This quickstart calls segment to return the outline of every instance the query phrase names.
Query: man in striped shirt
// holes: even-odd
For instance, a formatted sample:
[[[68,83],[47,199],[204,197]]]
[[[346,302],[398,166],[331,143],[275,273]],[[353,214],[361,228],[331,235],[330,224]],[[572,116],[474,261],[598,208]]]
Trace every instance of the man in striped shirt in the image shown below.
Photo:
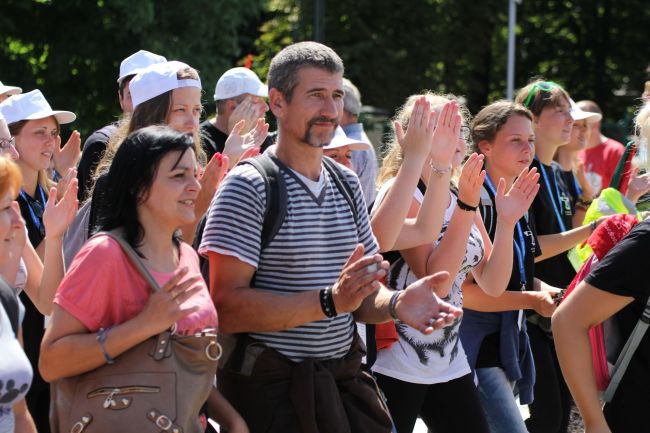
[[[253,166],[245,164],[234,168],[223,182],[210,208],[200,252],[209,257],[211,291],[218,309],[221,332],[239,334],[231,356],[219,372],[219,386],[222,392],[242,414],[252,432],[276,432],[311,431],[307,425],[317,425],[321,431],[338,432],[335,426],[349,425],[345,431],[392,431],[372,379],[360,370],[361,349],[355,329],[355,320],[371,323],[385,322],[395,316],[426,333],[452,322],[462,312],[436,298],[431,287],[449,277],[445,272],[420,280],[399,294],[379,284],[389,265],[382,260],[365,211],[366,206],[358,179],[352,171],[342,168],[353,195],[357,216],[322,163],[323,147],[331,140],[343,109],[343,62],[333,50],[315,42],[303,42],[286,47],[272,59],[268,77],[270,107],[277,119],[279,135],[274,159],[286,184],[287,196],[286,216],[277,233],[264,249],[261,245],[266,199],[264,178]],[[368,400],[368,406],[352,417],[348,402],[359,399]],[[324,377],[331,379],[335,386],[321,382]],[[324,375],[315,372],[322,370],[331,372]]]

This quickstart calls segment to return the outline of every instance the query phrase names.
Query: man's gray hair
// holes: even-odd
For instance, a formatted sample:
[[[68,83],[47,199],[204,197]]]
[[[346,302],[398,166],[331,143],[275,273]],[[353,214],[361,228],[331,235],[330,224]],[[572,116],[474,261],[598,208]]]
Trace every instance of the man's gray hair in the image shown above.
[[[343,87],[345,92],[344,103],[344,110],[349,113],[356,116],[360,114],[362,105],[361,102],[361,96],[359,91],[357,87],[347,78],[343,78]]]
[[[311,67],[323,69],[333,73],[343,73],[344,69],[343,62],[336,52],[330,48],[322,44],[315,42],[300,42],[288,46],[282,50],[272,59],[267,77],[267,81],[269,89],[275,88],[281,92],[289,103],[292,97],[293,91],[298,83],[297,75],[299,70],[306,67]]]

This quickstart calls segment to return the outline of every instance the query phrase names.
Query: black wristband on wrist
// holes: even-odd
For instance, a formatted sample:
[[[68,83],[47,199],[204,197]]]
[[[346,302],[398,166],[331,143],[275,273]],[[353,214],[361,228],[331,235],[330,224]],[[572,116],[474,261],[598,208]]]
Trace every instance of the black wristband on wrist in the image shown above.
[[[467,211],[474,212],[477,210],[478,206],[471,206],[464,202],[459,198],[457,198],[457,206],[462,210]]]
[[[338,314],[336,310],[335,305],[333,300],[332,289],[331,287],[327,287],[319,292],[319,297],[321,308],[326,317],[331,318],[336,317]]]
[[[392,295],[389,302],[388,307],[388,311],[390,315],[393,320],[398,320],[397,314],[396,311],[396,304],[401,293],[401,291],[395,291]]]

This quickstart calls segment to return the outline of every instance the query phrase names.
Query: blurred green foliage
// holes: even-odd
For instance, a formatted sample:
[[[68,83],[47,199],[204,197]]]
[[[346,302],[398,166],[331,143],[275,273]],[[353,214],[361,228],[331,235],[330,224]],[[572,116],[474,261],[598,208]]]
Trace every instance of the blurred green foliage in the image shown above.
[[[200,70],[204,86],[206,111],[213,112],[212,91],[219,75],[229,67],[244,64],[247,54],[252,52],[252,68],[264,77],[272,56],[289,43],[312,38],[314,0],[3,0],[0,12],[0,81],[30,90],[39,86],[55,108],[71,109],[81,117],[73,126],[87,133],[119,115],[115,81],[121,59],[142,48],[188,63]],[[408,95],[426,89],[463,95],[474,114],[484,105],[505,96],[508,0],[354,0],[325,0],[324,42],[334,48],[346,62],[346,75],[359,86],[365,104],[381,107],[392,113]],[[562,83],[575,99],[595,99],[605,111],[606,124],[624,133],[648,75],[650,11],[645,0],[524,0],[518,8],[515,87],[520,87],[536,75]]]

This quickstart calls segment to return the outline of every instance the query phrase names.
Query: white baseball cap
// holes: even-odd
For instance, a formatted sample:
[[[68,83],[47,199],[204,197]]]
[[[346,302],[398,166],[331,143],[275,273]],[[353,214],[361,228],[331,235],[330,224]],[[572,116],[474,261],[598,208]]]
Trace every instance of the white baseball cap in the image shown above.
[[[577,105],[573,99],[570,99],[571,110],[570,113],[574,121],[581,120],[585,120],[589,123],[600,121],[602,119],[602,115],[599,113],[584,111]]]
[[[340,126],[337,126],[333,137],[329,144],[323,147],[324,150],[330,150],[346,146],[353,150],[365,150],[370,148],[370,144],[364,141],[357,140],[352,138],[348,137]]]
[[[0,80],[0,94],[16,95],[22,93],[22,89],[19,87],[12,86],[8,86],[4,85]]]
[[[8,124],[11,124],[23,120],[32,120],[45,118],[53,115],[57,120],[59,124],[65,124],[73,122],[76,118],[75,114],[69,111],[52,110],[49,104],[39,89],[32,91],[14,96],[0,103],[0,110],[4,116]]]
[[[153,64],[137,73],[130,83],[130,90],[134,110],[140,104],[147,101],[168,91],[184,87],[194,87],[202,89],[200,80],[190,79],[178,79],[177,74],[180,69],[190,68],[187,64],[177,61],[167,61],[169,62]]]
[[[119,76],[117,80],[118,84],[127,76],[134,75],[151,65],[159,63],[163,63],[168,60],[164,57],[145,50],[141,50],[126,58],[121,62]]]
[[[219,79],[215,88],[214,101],[232,98],[244,94],[249,94],[262,97],[268,97],[268,88],[251,69],[243,67],[236,67],[225,72]]]

